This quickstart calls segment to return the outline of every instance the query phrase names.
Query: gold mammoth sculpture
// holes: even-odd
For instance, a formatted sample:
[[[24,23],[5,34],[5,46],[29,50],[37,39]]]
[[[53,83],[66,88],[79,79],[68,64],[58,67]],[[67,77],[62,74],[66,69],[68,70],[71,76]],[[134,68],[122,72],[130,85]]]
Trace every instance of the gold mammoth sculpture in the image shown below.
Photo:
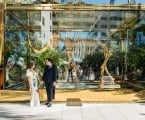
[[[46,51],[51,45],[51,43],[53,47],[56,46],[57,46],[59,38],[60,38],[60,34],[59,33],[55,33],[51,39],[50,38],[50,43],[48,43],[42,48],[38,49],[33,47],[30,40],[28,38],[28,44],[30,48],[31,48],[33,52],[38,53],[42,53]]]
[[[49,45],[50,44],[46,44],[43,48],[39,49],[33,47],[30,41],[31,40],[28,40],[28,44],[30,48],[31,48],[33,52],[38,53],[42,53],[46,51],[48,49]]]
[[[113,54],[111,50],[110,52],[110,45],[106,44],[103,49],[104,51],[104,57],[105,57],[104,61],[101,66],[100,69],[101,70],[100,77],[101,85],[100,83],[100,88],[104,88],[104,75],[105,71],[106,73],[109,77],[111,81],[112,84],[114,84],[114,80],[115,80],[111,75],[108,70],[107,65],[107,63],[110,58]]]

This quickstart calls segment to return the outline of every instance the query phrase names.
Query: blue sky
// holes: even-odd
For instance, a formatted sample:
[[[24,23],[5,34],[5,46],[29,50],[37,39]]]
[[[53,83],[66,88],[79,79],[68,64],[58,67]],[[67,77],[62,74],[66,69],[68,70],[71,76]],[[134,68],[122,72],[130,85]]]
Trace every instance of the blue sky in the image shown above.
[[[86,2],[86,3],[99,4],[109,4],[110,2],[110,0],[80,0]],[[128,0],[115,0],[115,4],[126,4]],[[145,0],[136,0],[137,3],[140,3],[145,4]]]
[[[81,1],[89,4],[110,4],[110,0],[78,0],[78,1]],[[115,0],[115,4],[127,4],[128,0]],[[145,0],[136,0],[137,5],[139,3],[145,4]],[[61,0],[63,4],[63,2],[66,3],[66,1],[69,1],[69,0]],[[72,1],[75,1],[75,0],[72,0]],[[71,0],[70,1],[71,1]]]

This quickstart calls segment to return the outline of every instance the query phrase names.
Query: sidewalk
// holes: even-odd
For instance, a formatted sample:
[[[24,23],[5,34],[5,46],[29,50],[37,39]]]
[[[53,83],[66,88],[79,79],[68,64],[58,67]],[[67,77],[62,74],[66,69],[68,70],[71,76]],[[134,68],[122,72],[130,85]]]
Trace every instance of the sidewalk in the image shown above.
[[[41,105],[36,107],[30,107],[29,104],[30,97],[30,93],[29,91],[15,90],[0,90],[0,120],[25,120],[29,119],[34,120],[145,120],[145,104],[143,103],[136,103],[142,100],[144,100],[145,96],[144,98],[145,91],[142,91],[136,92],[130,89],[108,89],[104,90],[96,89],[87,89],[83,90],[75,89],[56,89],[56,95],[52,107],[48,107],[44,104],[46,100],[46,96],[45,89],[43,89],[38,92],[40,93]],[[80,99],[81,105],[75,104],[78,102],[73,102],[73,106],[71,102],[70,100],[71,105],[70,103],[69,105],[68,99],[77,99],[75,98]]]
[[[113,104],[105,104],[99,103],[101,104],[93,103],[91,104],[87,103],[83,103],[83,105],[81,106],[66,106],[66,104],[64,103],[54,103],[51,108],[50,106],[49,109],[46,105],[42,104],[39,106],[35,107],[31,107],[27,104],[29,103],[0,103],[0,120],[30,120],[28,119],[35,120],[145,120],[145,104],[133,103],[131,104],[127,103],[117,104],[119,103]]]

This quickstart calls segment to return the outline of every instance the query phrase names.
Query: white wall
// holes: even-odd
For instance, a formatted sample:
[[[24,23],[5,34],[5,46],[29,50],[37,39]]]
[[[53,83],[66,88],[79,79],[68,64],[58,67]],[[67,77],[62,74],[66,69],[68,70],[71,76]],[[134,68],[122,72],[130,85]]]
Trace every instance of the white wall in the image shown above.
[[[41,33],[42,31],[41,37],[43,41],[44,44],[48,42],[50,43],[50,39],[52,38],[52,29],[51,31],[52,27],[52,11],[41,11],[41,24],[42,22],[41,29]]]

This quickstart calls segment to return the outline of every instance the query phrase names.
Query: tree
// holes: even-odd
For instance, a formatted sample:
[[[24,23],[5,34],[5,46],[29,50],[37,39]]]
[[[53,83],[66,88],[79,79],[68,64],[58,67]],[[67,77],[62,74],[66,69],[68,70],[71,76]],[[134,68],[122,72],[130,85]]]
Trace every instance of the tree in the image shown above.
[[[41,75],[42,75],[44,68],[45,64],[45,60],[48,56],[49,57],[52,59],[53,63],[57,65],[59,68],[60,63],[60,59],[65,59],[63,60],[67,59],[65,58],[63,53],[62,52],[59,48],[53,49],[47,48],[49,49],[44,52],[40,54],[39,54],[32,52],[31,52],[30,56],[30,60],[35,61],[36,67],[40,74]]]

